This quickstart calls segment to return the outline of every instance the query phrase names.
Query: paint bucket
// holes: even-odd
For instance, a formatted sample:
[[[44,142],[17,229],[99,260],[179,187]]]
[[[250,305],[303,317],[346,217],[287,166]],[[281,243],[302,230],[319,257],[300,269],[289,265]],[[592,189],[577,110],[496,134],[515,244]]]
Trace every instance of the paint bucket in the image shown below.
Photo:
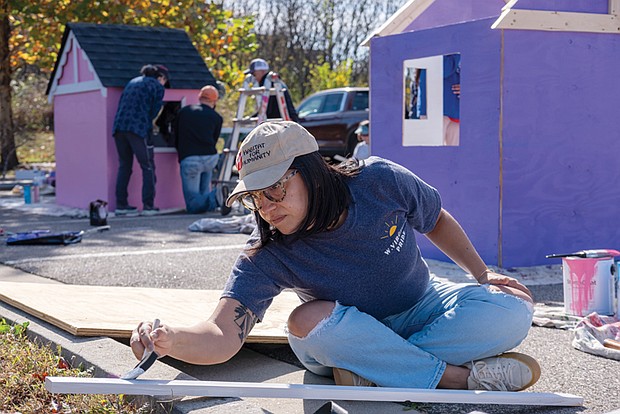
[[[108,213],[107,207],[108,203],[102,200],[97,200],[90,203],[89,207],[90,211],[90,226],[102,226],[107,225],[107,221]]]
[[[25,204],[31,204],[32,202],[32,198],[31,185],[29,184],[25,184],[23,187],[24,200]]]
[[[613,315],[616,310],[614,305],[616,268],[613,257],[588,258],[574,257],[562,257],[563,273],[564,307],[565,313],[580,316],[586,316],[593,312],[603,315]]]
[[[32,203],[39,203],[40,201],[40,195],[39,186],[35,184],[31,186],[31,199]]]

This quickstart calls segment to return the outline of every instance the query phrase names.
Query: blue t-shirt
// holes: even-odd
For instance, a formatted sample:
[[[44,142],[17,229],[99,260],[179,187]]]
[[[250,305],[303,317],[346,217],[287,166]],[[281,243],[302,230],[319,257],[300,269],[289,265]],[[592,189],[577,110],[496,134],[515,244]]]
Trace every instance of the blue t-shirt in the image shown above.
[[[159,112],[162,106],[165,89],[158,80],[152,77],[139,76],[131,80],[124,89],[120,99],[114,122],[113,134],[119,131],[126,132],[131,132],[148,140],[152,132],[152,122]]]
[[[413,306],[424,293],[429,280],[429,272],[417,246],[414,230],[425,234],[434,228],[441,208],[441,200],[438,192],[404,167],[377,157],[370,157],[359,175],[347,181],[353,200],[349,208],[347,218],[339,228],[300,239],[290,244],[271,243],[251,255],[242,252],[236,262],[221,297],[234,298],[246,306],[261,319],[274,297],[286,288],[294,290],[303,302],[317,299],[340,302],[344,305],[354,306],[378,319],[401,312]],[[255,232],[247,243],[254,243],[259,235]]]

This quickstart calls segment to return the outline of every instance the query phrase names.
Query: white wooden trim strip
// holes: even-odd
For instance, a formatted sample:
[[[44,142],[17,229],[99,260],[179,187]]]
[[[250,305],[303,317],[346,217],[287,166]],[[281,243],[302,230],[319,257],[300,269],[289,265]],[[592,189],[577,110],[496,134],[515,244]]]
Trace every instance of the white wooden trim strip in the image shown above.
[[[532,10],[510,9],[505,9],[491,27],[493,29],[510,29],[577,32],[604,33],[620,34],[620,20],[616,15],[608,14],[582,13]]]
[[[78,83],[79,81],[79,68],[78,64],[79,52],[82,50],[78,43],[76,38],[74,36],[72,44],[73,55],[72,53],[73,60],[72,58],[73,64],[73,83]]]
[[[71,46],[65,49],[59,59],[57,70],[54,78],[52,81],[52,85],[49,92],[48,98],[48,102],[51,103],[53,102],[53,96],[55,95],[59,80],[62,76],[64,71],[64,65],[66,64],[68,55],[73,46],[75,38],[73,32],[69,32],[65,45],[69,44]]]
[[[106,89],[101,86],[100,82],[92,80],[94,81],[90,81],[75,83],[60,85],[57,86],[55,90],[54,95],[58,95],[71,94],[83,92],[102,90]]]
[[[368,46],[371,39],[376,36],[387,36],[392,34],[401,33],[404,29],[424,12],[435,0],[410,0],[391,16],[385,23],[375,30],[365,39],[361,42],[360,46]]]
[[[54,95],[69,94],[96,90],[100,90],[103,97],[107,97],[107,88],[103,86],[87,54],[81,47],[74,33],[71,30],[65,43],[65,47],[59,61],[57,70],[48,95],[48,102],[52,104]],[[80,51],[87,62],[90,70],[93,74],[95,80],[83,82],[78,82],[78,60],[77,58]],[[69,54],[73,51],[75,52],[73,56],[74,68],[73,77],[75,81],[71,84],[58,85],[60,78],[62,78]]]
[[[515,405],[582,406],[583,398],[575,395],[559,393],[545,393],[513,392],[424,389],[374,387],[359,387],[324,385],[234,382],[174,380],[129,380],[102,378],[46,377],[45,386],[50,393],[67,394],[115,394],[165,396],[186,396],[260,398],[288,398],[332,400],[383,401],[401,402],[405,401],[435,403],[509,404]]]
[[[608,13],[612,15],[618,16],[620,13],[620,0],[609,0],[609,9]]]

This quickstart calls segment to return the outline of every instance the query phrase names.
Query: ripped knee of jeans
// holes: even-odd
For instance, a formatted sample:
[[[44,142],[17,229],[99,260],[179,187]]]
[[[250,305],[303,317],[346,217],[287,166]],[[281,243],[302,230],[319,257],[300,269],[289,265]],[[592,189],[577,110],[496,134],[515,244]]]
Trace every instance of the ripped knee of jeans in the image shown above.
[[[301,305],[292,312],[286,325],[286,334],[301,339],[314,335],[326,326],[330,320],[334,318],[335,310],[337,306],[334,302],[322,301],[316,301]]]
[[[323,319],[317,324],[316,324],[314,328],[304,336],[302,337],[297,336],[290,332],[288,325],[287,323],[285,326],[285,333],[289,336],[295,337],[296,339],[301,340],[307,339],[312,336],[320,334],[321,330],[324,329],[324,328],[328,321],[331,315]]]

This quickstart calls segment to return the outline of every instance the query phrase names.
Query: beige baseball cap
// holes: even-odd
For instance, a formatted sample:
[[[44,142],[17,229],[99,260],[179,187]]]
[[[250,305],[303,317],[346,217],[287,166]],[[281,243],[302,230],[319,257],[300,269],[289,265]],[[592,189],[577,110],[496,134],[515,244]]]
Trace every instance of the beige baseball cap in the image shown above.
[[[230,207],[237,195],[245,192],[260,190],[270,187],[280,179],[290,167],[295,157],[318,151],[318,145],[315,138],[304,128],[295,122],[287,121],[270,121],[261,124],[251,131],[241,144],[236,159],[236,166],[239,172],[240,181],[227,198],[226,205]]]

